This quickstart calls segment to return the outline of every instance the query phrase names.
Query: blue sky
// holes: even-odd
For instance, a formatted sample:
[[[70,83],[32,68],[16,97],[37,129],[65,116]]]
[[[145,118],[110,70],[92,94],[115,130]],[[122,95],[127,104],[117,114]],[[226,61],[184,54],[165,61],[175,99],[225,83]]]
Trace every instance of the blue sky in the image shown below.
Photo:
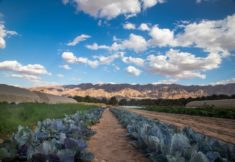
[[[231,0],[121,0],[85,0],[34,0],[0,0],[0,83],[24,86],[37,86],[55,84],[104,83],[137,83],[141,84],[154,83],[176,83],[189,85],[194,84],[214,84],[235,82],[235,1]]]

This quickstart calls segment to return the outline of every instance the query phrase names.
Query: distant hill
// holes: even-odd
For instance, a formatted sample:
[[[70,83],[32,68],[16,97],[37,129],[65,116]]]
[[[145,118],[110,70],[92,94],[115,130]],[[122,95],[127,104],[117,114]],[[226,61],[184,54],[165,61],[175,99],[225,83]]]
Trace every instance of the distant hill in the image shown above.
[[[120,98],[130,98],[141,99],[145,98],[156,99],[162,98],[163,99],[172,99],[187,98],[191,97],[193,98],[205,96],[210,96],[216,94],[221,94],[230,95],[235,94],[235,84],[219,85],[213,85],[201,86],[195,85],[191,86],[187,86],[175,84],[160,84],[156,85],[152,84],[141,85],[121,84],[94,84],[86,83],[88,84],[71,85],[59,86],[39,87],[31,88],[31,90],[46,93],[57,95],[66,96],[88,96],[100,98],[104,97],[109,98],[114,96]]]
[[[58,96],[50,94],[46,94],[41,92],[34,92],[27,89],[11,86],[3,84],[0,84],[0,102],[7,102],[12,103],[12,102],[16,103],[29,102],[48,103],[53,103],[51,104],[60,103],[76,103],[76,101],[70,98],[66,97]]]

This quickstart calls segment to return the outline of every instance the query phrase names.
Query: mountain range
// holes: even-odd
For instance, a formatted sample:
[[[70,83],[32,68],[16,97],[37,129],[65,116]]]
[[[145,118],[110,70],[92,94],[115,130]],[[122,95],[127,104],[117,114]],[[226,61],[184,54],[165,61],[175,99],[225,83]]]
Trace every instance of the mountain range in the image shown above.
[[[161,98],[164,99],[169,99],[190,98],[188,97],[194,98],[198,97],[214,95],[215,94],[219,95],[220,94],[231,95],[235,94],[235,83],[223,85],[207,85],[203,86],[197,85],[190,85],[190,86],[174,84],[149,84],[143,85],[135,84],[137,85],[127,84],[97,84],[85,83],[83,84],[75,85],[53,86],[40,87],[36,87],[29,89],[32,91],[37,91],[50,94],[64,96],[80,96],[84,97],[87,96],[99,98],[110,98],[114,96],[118,98],[126,98],[128,99],[132,98],[139,99],[157,99]]]

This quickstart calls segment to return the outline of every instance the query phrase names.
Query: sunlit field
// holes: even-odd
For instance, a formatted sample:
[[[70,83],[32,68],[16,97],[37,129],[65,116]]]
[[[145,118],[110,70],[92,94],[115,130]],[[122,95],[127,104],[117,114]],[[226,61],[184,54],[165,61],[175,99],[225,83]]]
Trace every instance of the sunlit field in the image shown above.
[[[51,104],[35,103],[31,103],[13,104],[1,103],[0,106],[0,136],[1,138],[5,138],[8,136],[17,129],[18,125],[33,127],[37,122],[48,118],[60,118],[64,117],[65,114],[73,114],[78,111],[82,111],[87,110],[94,108],[95,107],[91,105],[69,104]]]

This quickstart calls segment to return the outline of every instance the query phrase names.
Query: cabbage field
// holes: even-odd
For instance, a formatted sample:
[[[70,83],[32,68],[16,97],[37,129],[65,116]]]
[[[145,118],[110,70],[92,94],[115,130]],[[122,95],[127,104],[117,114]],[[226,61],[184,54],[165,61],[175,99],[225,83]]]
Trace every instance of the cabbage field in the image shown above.
[[[132,144],[136,147],[142,151],[148,156],[151,161],[156,162],[231,162],[235,161],[235,145],[224,142],[204,135],[193,131],[191,128],[186,128],[180,129],[172,125],[168,124],[155,120],[151,120],[137,114],[122,110],[118,109],[112,109],[112,111],[119,120],[122,125],[128,130],[128,136],[133,139]]]
[[[45,161],[52,162],[62,162],[85,161],[91,161],[95,156],[87,150],[87,140],[95,133],[88,127],[98,122],[102,115],[103,109],[101,108],[97,108],[85,111],[79,111],[72,115],[67,115],[62,119],[47,119],[42,121],[38,121],[36,128],[34,131],[28,127],[18,126],[18,130],[13,134],[11,140],[5,140],[0,146],[0,161],[26,161],[41,162]]]

